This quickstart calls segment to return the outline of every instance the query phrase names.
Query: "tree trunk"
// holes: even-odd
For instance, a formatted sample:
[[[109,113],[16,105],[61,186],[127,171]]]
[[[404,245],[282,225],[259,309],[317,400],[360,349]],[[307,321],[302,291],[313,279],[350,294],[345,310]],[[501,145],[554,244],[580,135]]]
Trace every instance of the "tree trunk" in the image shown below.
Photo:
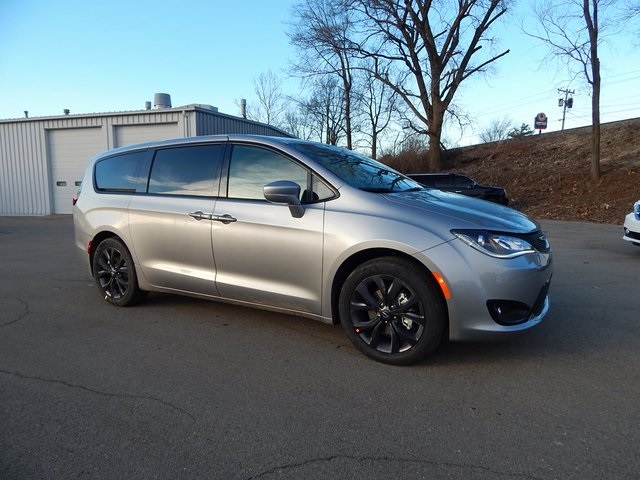
[[[344,83],[344,91],[345,113],[345,127],[346,133],[347,149],[352,150],[352,137],[351,114],[351,83],[345,80]]]
[[[428,166],[431,172],[439,172],[442,170],[441,155],[441,138],[444,121],[445,108],[439,100],[439,97],[433,96],[432,99],[430,122],[428,126],[428,137],[429,141],[428,156]]]
[[[439,172],[442,170],[441,159],[441,151],[439,143],[439,139],[436,143],[435,135],[430,135],[429,140],[428,159],[429,171],[434,172]]]
[[[589,0],[583,0],[583,13],[585,18],[590,41],[590,58],[592,78],[592,144],[591,167],[591,179],[595,182],[599,181],[600,177],[600,91],[601,87],[600,62],[598,55],[598,35],[599,31],[598,8],[598,0],[593,0],[593,15],[589,10]]]
[[[377,157],[377,134],[374,127],[372,136],[371,151],[371,158],[376,159]]]
[[[593,181],[599,181],[601,173],[600,168],[600,142],[601,138],[600,111],[599,101],[600,97],[600,77],[598,72],[597,80],[596,78],[594,78],[592,102],[592,144],[591,167],[591,177]]]

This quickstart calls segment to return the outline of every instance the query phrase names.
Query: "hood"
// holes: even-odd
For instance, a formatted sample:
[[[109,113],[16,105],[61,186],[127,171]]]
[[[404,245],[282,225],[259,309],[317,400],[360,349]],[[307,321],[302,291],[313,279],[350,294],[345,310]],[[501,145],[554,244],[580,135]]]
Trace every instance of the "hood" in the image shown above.
[[[447,223],[453,228],[471,228],[514,233],[527,233],[540,229],[539,225],[522,213],[510,208],[491,202],[453,193],[445,192],[436,189],[426,188],[421,190],[389,194],[384,197],[390,201],[414,209],[423,211],[431,216],[435,215],[447,218]],[[416,210],[415,214],[421,215]]]

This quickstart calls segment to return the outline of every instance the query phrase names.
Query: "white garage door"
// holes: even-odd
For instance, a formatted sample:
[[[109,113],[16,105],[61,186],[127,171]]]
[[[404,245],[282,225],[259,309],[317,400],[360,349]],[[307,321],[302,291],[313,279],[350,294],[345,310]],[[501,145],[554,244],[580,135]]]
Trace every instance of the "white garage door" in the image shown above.
[[[72,214],[72,196],[78,191],[88,160],[96,154],[106,149],[103,138],[101,127],[93,127],[91,128],[76,128],[53,130],[46,130],[47,142],[52,178],[52,186],[53,214]]]
[[[164,124],[134,125],[120,125],[115,127],[115,146],[119,147],[152,141],[169,139],[181,137],[177,123],[168,123]]]

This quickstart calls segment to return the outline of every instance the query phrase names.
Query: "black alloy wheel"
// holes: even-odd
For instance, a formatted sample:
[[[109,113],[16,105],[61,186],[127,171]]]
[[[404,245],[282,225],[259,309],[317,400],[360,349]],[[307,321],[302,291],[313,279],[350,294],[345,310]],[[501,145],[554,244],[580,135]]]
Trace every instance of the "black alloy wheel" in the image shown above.
[[[133,305],[143,297],[143,292],[138,288],[137,278],[132,258],[127,248],[118,238],[108,238],[101,242],[96,249],[93,259],[93,268],[94,278],[99,289],[105,300],[114,305],[122,307]]]
[[[446,324],[446,311],[443,298],[435,282],[428,273],[419,269],[411,262],[402,258],[384,257],[367,262],[355,269],[345,282],[340,295],[339,303],[340,319],[350,339],[358,349],[368,356],[384,363],[403,365],[415,363],[434,351],[441,342]]]

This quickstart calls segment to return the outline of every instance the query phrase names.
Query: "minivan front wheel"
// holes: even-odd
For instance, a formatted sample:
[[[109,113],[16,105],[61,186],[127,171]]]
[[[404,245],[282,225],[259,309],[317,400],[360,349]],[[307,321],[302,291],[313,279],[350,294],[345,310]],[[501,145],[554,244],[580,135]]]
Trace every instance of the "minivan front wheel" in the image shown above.
[[[348,336],[357,348],[366,355],[381,362],[398,365],[405,365],[415,363],[434,351],[441,342],[446,324],[446,311],[443,299],[439,292],[435,283],[427,273],[417,268],[408,260],[392,257],[385,257],[371,260],[356,268],[345,281],[339,297],[339,313],[341,322]]]
[[[99,243],[94,254],[93,261],[93,272],[95,281],[104,299],[115,306],[124,307],[135,304],[143,297],[143,292],[139,289],[135,269],[131,255],[127,248],[118,238],[108,238]]]

